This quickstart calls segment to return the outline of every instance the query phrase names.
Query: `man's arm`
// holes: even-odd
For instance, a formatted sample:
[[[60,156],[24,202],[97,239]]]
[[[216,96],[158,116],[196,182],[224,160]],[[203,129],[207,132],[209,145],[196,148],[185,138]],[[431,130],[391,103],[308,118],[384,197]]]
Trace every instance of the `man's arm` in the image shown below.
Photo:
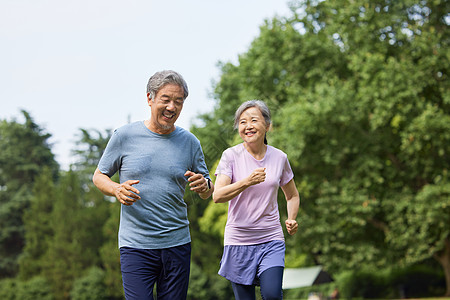
[[[188,176],[189,186],[190,186],[190,190],[195,192],[199,194],[199,195],[202,199],[206,199],[210,197],[214,190],[214,184],[210,180],[208,185],[208,179],[207,179],[201,174],[197,174],[191,171],[186,171],[185,176]]]
[[[97,168],[93,176],[93,183],[103,194],[116,197],[119,202],[125,205],[131,205],[135,202],[140,199],[139,192],[133,185],[139,183],[139,180],[129,180],[125,182],[120,184],[113,181],[111,179],[108,175],[104,174]]]

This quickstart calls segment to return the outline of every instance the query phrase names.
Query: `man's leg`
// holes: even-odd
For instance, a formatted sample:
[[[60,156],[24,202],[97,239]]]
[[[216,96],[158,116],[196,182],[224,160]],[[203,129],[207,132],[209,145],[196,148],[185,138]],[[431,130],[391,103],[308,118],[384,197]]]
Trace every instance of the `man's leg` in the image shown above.
[[[149,299],[153,300],[153,288],[158,276],[159,276],[161,267],[160,258],[160,250],[155,250],[137,249],[125,247],[120,248],[120,256],[122,276],[125,298],[128,300],[145,300]]]
[[[191,243],[179,246],[165,249],[162,249],[162,253],[161,257],[163,266],[162,268],[162,272],[157,282],[157,298],[171,300],[175,299],[179,300],[183,300],[187,298],[187,293],[188,289],[190,268],[191,248]]]
[[[278,300],[283,298],[282,289],[282,284],[284,267],[272,267],[262,272],[259,279],[260,281],[262,299],[267,300],[273,300],[277,299]]]

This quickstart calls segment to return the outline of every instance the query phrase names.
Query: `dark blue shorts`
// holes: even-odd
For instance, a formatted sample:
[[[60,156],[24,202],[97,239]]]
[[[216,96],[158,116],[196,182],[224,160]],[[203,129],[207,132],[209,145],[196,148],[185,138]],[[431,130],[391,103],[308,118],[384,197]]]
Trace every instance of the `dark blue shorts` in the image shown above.
[[[153,299],[153,289],[156,282],[157,288],[157,299],[186,299],[189,281],[191,248],[191,243],[175,247],[163,249],[138,249],[126,247],[120,248],[120,257],[123,285],[126,299]]]

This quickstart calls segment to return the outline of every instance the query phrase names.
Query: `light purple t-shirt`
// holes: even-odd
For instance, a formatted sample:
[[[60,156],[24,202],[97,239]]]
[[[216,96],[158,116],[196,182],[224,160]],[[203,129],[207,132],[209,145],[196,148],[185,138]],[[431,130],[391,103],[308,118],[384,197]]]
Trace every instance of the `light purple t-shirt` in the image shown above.
[[[222,174],[231,178],[231,184],[248,177],[256,168],[266,167],[266,180],[259,184],[251,186],[234,198],[229,201],[228,216],[225,232],[224,245],[250,245],[262,243],[274,240],[284,240],[279,214],[277,202],[277,196],[279,187],[287,184],[294,176],[286,154],[280,150],[271,146],[267,146],[267,150],[264,158],[260,160],[255,159],[245,148],[243,144],[241,143],[224,151],[218,166],[214,175]]]

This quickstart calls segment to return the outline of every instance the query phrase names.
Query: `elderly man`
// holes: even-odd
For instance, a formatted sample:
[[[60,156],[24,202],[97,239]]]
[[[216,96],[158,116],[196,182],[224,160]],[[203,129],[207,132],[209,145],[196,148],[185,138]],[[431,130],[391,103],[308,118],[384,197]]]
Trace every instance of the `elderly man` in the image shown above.
[[[179,73],[172,71],[162,71],[154,74],[149,80],[147,88],[147,99],[152,113],[148,120],[131,123],[115,130],[106,148],[93,177],[94,184],[106,195],[115,196],[121,204],[119,235],[120,256],[123,285],[126,299],[153,299],[153,287],[156,282],[158,299],[186,299],[189,279],[191,246],[187,208],[183,198],[186,184],[204,200],[212,194],[213,188],[205,162],[200,143],[194,135],[174,124],[182,111],[184,102],[188,95],[187,84]],[[113,182],[110,178],[119,171],[120,183]]]

